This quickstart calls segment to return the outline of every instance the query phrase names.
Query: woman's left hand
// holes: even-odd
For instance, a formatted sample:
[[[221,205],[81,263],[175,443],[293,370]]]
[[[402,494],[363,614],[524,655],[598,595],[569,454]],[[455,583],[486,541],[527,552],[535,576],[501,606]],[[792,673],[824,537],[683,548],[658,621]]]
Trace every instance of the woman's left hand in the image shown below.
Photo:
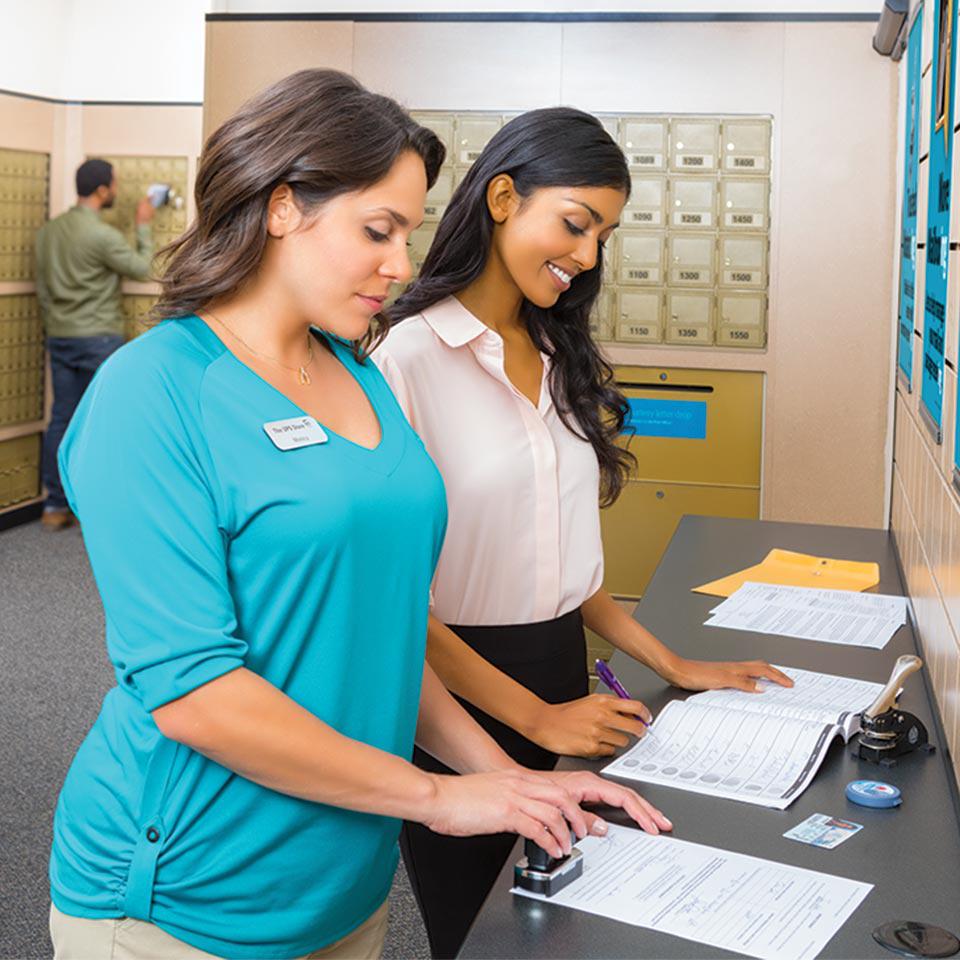
[[[762,688],[756,681],[763,678],[789,688],[794,685],[792,680],[782,672],[764,661],[759,660],[738,662],[715,662],[691,660],[678,658],[677,662],[661,675],[674,686],[689,690],[707,690],[723,688],[730,688],[753,692],[759,692]]]

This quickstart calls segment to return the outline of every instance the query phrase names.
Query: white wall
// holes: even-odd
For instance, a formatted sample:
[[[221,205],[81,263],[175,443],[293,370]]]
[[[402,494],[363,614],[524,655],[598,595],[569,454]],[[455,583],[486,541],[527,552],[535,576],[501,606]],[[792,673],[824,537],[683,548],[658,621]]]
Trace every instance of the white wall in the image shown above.
[[[17,2],[3,4],[0,14],[3,24],[0,34],[0,89],[51,97],[62,97],[65,86],[65,71],[64,56],[70,4],[62,0],[17,0]]]
[[[210,0],[74,0],[16,0],[0,7],[3,28],[0,32],[0,89],[66,100],[91,100],[201,103],[203,96],[205,14],[212,8]]]
[[[475,12],[596,13],[602,12],[683,13],[839,13],[879,14],[883,0],[739,0],[735,3],[728,0],[606,0],[600,4],[580,0],[456,0],[409,0],[400,4],[394,0],[271,0],[213,0],[211,11],[226,13],[311,13],[428,12],[432,13]]]

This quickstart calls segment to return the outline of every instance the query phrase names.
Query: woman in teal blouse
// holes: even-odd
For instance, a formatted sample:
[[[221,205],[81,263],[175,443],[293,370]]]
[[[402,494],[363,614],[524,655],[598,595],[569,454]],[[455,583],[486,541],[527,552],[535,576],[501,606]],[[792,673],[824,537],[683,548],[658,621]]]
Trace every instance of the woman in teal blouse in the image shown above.
[[[197,177],[197,221],[169,252],[158,311],[164,322],[110,358],[86,394],[61,449],[61,470],[71,507],[79,517],[105,610],[108,651],[118,679],[67,775],[56,812],[51,870],[51,928],[57,958],[379,956],[402,818],[454,836],[510,830],[534,838],[555,855],[569,848],[568,820],[579,835],[605,826],[577,805],[594,799],[621,806],[647,830],[669,829],[669,821],[632,792],[587,774],[533,774],[512,762],[449,696],[424,660],[429,586],[447,522],[441,478],[375,367],[354,352],[393,284],[410,278],[405,245],[444,155],[439,141],[387,98],[373,95],[342,74],[316,70],[293,75],[251,101],[209,138]],[[415,740],[465,777],[422,772],[409,763]]]

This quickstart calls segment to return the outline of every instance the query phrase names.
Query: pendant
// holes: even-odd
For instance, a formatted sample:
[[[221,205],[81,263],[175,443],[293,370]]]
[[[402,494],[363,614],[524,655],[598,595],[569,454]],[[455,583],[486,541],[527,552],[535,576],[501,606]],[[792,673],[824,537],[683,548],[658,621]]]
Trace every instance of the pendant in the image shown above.
[[[302,385],[310,385],[312,381],[309,375],[304,367],[301,365],[298,369],[299,375],[299,383]]]

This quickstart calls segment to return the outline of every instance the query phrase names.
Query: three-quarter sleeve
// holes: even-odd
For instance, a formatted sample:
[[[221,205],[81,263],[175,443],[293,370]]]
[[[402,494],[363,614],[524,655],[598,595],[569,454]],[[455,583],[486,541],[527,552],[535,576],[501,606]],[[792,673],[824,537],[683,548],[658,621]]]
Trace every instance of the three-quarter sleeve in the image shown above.
[[[89,558],[104,605],[108,651],[122,688],[135,695],[149,712],[244,664],[247,645],[237,634],[237,620],[227,577],[225,534],[218,519],[216,482],[188,377],[181,383],[159,364],[142,362],[147,353],[129,346],[106,363],[87,392],[60,450],[60,469],[69,503],[80,521]]]

